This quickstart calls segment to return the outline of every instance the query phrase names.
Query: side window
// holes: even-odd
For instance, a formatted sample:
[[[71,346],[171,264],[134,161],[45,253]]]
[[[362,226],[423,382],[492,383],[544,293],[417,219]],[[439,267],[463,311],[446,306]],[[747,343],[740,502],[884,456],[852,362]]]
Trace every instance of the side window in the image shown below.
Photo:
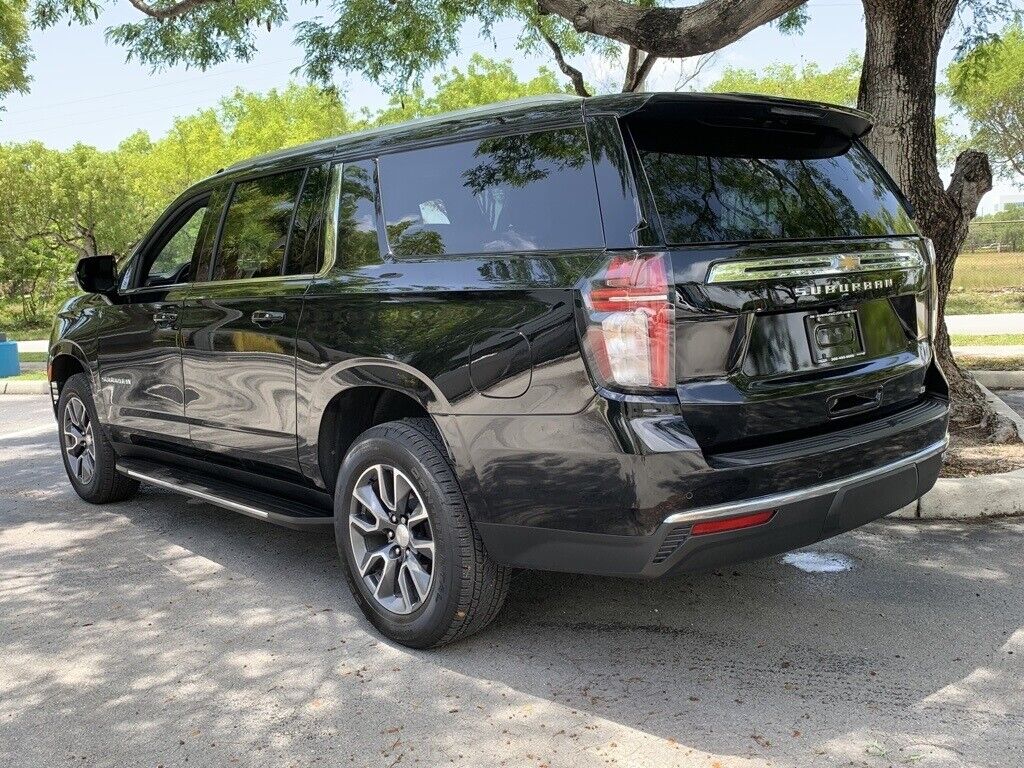
[[[340,211],[338,227],[338,265],[349,268],[381,263],[382,259],[378,245],[375,184],[375,164],[370,160],[344,164],[340,204]]]
[[[604,241],[593,168],[584,128],[575,128],[488,138],[384,156],[379,159],[381,192],[390,248],[396,256],[405,257],[468,253],[497,253],[603,247]]]
[[[157,246],[155,251],[148,252],[143,260],[137,282],[140,287],[163,286],[189,282],[191,278],[190,266],[200,238],[200,233],[207,210],[208,201],[204,200],[185,208],[171,226],[171,230],[161,237],[162,244]]]
[[[330,166],[324,165],[309,169],[303,186],[291,236],[286,268],[286,273],[291,275],[314,274],[319,271],[324,247],[324,220],[326,212],[325,204],[329,180]]]
[[[222,228],[212,276],[213,281],[255,278],[282,275],[290,226],[305,171],[301,169],[237,183],[234,188]]]

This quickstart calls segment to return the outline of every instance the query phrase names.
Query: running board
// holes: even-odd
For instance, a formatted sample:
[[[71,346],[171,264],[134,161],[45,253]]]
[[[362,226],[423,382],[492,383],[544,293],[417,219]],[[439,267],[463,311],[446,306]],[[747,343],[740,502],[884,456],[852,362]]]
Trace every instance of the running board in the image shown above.
[[[334,518],[330,511],[301,502],[250,489],[245,489],[181,468],[139,459],[118,459],[116,469],[131,478],[199,499],[214,505],[281,526],[300,530],[333,525]]]

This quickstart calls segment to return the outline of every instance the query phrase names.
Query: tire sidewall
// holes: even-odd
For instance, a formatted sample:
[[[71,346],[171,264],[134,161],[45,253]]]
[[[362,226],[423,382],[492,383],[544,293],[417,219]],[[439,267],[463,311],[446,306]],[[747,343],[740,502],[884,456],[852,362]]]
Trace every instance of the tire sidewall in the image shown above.
[[[88,500],[97,494],[101,483],[102,462],[106,458],[103,454],[102,435],[88,382],[84,374],[77,374],[69,379],[62,388],[58,399],[57,414],[58,437],[63,464],[70,482],[81,497]],[[68,402],[72,397],[76,397],[83,402],[88,414],[93,434],[95,465],[90,483],[86,484],[79,480],[69,462],[63,432],[65,412]]]
[[[370,430],[353,445],[340,469],[335,492],[335,532],[337,545],[351,589],[368,619],[382,632],[404,644],[416,647],[429,647],[444,635],[454,618],[458,607],[460,572],[464,559],[454,527],[454,516],[463,510],[452,509],[452,500],[448,498],[431,472],[414,450],[403,441],[401,434],[382,426]],[[419,608],[407,615],[396,614],[386,610],[373,598],[358,572],[350,543],[349,522],[352,494],[356,482],[367,468],[380,463],[391,464],[404,472],[415,485],[427,506],[435,548],[433,580],[428,598]]]

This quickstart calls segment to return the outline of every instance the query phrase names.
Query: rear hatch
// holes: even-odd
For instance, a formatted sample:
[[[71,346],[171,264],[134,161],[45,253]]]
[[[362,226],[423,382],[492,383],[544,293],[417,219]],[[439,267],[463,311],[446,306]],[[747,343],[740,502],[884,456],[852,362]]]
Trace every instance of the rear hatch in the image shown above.
[[[622,121],[647,179],[643,191],[651,191],[648,217],[670,253],[675,295],[675,381],[685,417],[697,441],[709,454],[744,449],[844,428],[906,408],[922,398],[931,357],[929,338],[930,256],[891,180],[857,139],[870,127],[861,114],[809,106],[804,110],[776,103],[728,102],[706,105],[652,104]]]

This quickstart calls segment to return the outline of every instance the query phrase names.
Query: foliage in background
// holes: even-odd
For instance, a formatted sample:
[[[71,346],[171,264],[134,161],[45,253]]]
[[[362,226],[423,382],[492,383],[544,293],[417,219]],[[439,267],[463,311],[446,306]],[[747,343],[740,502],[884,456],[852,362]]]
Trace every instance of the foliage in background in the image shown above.
[[[967,118],[972,136],[971,143],[989,154],[995,168],[1002,175],[1024,181],[1024,26],[1017,23],[1000,36],[983,43],[960,60],[952,63],[947,70],[949,96],[956,109]]]
[[[824,70],[816,63],[807,63],[800,67],[790,64],[771,64],[759,70],[726,67],[721,77],[707,89],[714,92],[740,92],[782,96],[799,99],[851,106],[856,106],[862,59],[857,53],[851,52],[843,62],[831,69]]]
[[[474,53],[464,73],[457,67],[433,79],[433,93],[429,96],[422,86],[415,86],[408,94],[392,95],[388,106],[373,116],[366,115],[369,122],[375,125],[385,125],[419,117],[434,115],[473,105],[481,105],[520,98],[569,91],[567,86],[559,82],[552,70],[542,67],[536,76],[525,81],[519,79],[509,61],[495,61]]]
[[[29,81],[27,67],[32,58],[28,43],[28,33],[29,25],[27,15],[28,0],[4,0],[0,5],[0,98],[11,93],[28,91]]]
[[[551,70],[543,69],[533,78],[519,80],[510,63],[474,56],[464,71],[457,68],[435,78],[432,94],[417,87],[376,113],[353,114],[335,91],[294,84],[262,94],[238,89],[217,106],[176,119],[167,134],[155,140],[141,130],[125,139],[116,150],[105,152],[80,144],[65,151],[52,150],[37,142],[0,145],[0,281],[0,326],[5,330],[43,325],[59,303],[76,291],[68,278],[78,256],[91,253],[127,254],[162,210],[192,183],[242,159],[286,147],[370,127],[497,101],[566,90]]]

